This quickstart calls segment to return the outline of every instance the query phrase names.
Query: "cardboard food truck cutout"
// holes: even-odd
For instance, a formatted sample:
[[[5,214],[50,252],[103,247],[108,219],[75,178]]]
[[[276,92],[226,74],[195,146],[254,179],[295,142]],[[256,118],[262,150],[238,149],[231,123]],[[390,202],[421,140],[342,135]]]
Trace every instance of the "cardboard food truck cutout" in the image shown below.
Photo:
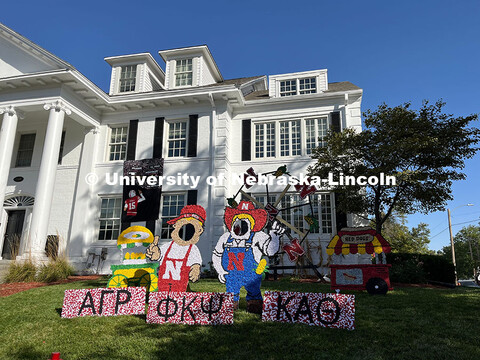
[[[332,239],[328,245],[326,251],[329,256],[337,255],[360,254],[368,254],[375,256],[376,264],[353,264],[349,265],[339,264],[331,264],[331,289],[367,290],[371,294],[386,294],[388,290],[392,290],[389,277],[389,269],[391,265],[386,263],[385,258],[385,254],[391,251],[391,246],[383,237],[383,236],[370,227],[361,227],[357,228],[344,228],[337,233]]]
[[[117,246],[121,251],[122,261],[122,265],[111,265],[112,275],[108,282],[108,288],[119,288],[141,286],[146,287],[148,291],[157,291],[157,270],[159,265],[157,262],[151,263],[146,261],[145,248],[154,242],[154,237],[150,230],[141,226],[133,226],[124,230],[119,236],[117,240]]]
[[[218,274],[218,278],[221,283],[226,285],[226,292],[234,294],[235,307],[238,307],[240,289],[244,287],[247,292],[247,310],[253,312],[261,312],[262,304],[261,285],[262,275],[267,261],[261,256],[272,256],[276,254],[279,248],[279,240],[285,230],[275,220],[269,233],[262,231],[267,224],[268,214],[265,209],[256,209],[253,203],[248,201],[241,201],[237,207],[225,207],[224,221],[228,231],[220,237],[214,250],[212,258],[213,265]]]
[[[206,211],[201,205],[186,205],[181,211],[180,216],[167,222],[174,227],[171,233],[172,241],[158,247],[158,238],[146,249],[146,257],[153,261],[159,261],[158,280],[158,291],[177,292],[186,292],[189,280],[195,283],[200,277],[200,271],[202,262],[202,258],[199,250],[196,244],[199,240],[201,235],[204,231],[204,226],[206,218]]]

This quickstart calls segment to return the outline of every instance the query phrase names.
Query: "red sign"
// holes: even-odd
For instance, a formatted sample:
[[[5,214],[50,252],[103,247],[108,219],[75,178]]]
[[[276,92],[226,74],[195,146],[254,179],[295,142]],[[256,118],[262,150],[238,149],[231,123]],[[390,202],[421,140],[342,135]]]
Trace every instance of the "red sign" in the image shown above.
[[[254,183],[258,182],[258,176],[255,172],[253,168],[252,167],[248,169],[244,175],[244,180],[245,188],[248,189],[253,186]],[[248,178],[248,182],[247,180]]]
[[[305,252],[303,248],[301,246],[298,241],[298,239],[293,239],[290,244],[285,244],[282,248],[287,254],[290,260],[290,261],[295,262],[298,257],[298,256],[302,256]]]
[[[352,330],[355,328],[355,295],[311,293],[266,291],[265,293],[262,317],[262,321],[272,321],[288,323],[300,323],[331,328],[342,328]]]
[[[84,289],[66,290],[64,298],[61,317],[66,318],[72,318],[86,316],[107,316],[145,314],[146,291],[146,287],[130,287],[128,288],[110,288]]]
[[[229,293],[206,293],[184,292],[156,292],[149,294],[148,310],[146,319],[147,323],[158,323],[156,324],[170,323],[196,325],[229,325],[233,324],[233,314],[234,310],[233,299],[233,294]]]
[[[296,184],[295,187],[296,191],[300,193],[301,198],[304,199],[309,195],[315,193],[317,189],[316,188],[314,185],[311,185],[307,183],[308,184]]]

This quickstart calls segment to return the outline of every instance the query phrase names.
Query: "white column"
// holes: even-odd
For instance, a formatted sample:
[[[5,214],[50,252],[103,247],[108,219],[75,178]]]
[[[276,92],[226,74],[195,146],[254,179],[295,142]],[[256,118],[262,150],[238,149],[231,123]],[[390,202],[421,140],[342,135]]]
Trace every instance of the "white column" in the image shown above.
[[[0,214],[3,207],[3,203],[5,198],[5,193],[10,169],[14,143],[17,128],[18,118],[23,118],[23,113],[11,106],[0,109],[0,114],[4,114],[0,134]]]
[[[65,113],[70,116],[71,112],[64,103],[59,100],[58,101],[44,105],[45,110],[49,110],[49,116],[38,179],[35,194],[35,204],[33,209],[32,218],[29,234],[29,241],[31,254],[34,259],[41,259],[45,258],[44,250],[46,242],[51,207],[53,196],[60,147]]]

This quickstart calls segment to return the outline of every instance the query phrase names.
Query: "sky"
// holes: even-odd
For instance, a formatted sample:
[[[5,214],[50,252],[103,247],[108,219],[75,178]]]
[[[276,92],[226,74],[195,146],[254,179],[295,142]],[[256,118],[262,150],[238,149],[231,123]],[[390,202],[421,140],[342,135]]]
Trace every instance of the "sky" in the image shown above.
[[[110,67],[103,57],[149,51],[163,67],[158,50],[204,44],[208,45],[225,79],[258,75],[270,75],[327,68],[329,82],[349,81],[364,89],[362,110],[373,109],[383,102],[393,107],[408,101],[417,109],[425,98],[431,101],[442,99],[446,102],[445,111],[460,117],[480,112],[480,92],[478,84],[480,77],[480,1],[448,1],[444,0],[400,1],[282,1],[185,1],[180,2],[152,1],[102,1],[62,2],[47,0],[43,1],[7,1],[2,3],[1,22],[71,64],[105,91],[109,91]],[[480,173],[480,154],[466,162],[467,180],[453,183],[453,200],[446,205],[451,210],[454,235],[463,226],[477,224],[480,214],[480,196],[477,186]],[[438,250],[450,243],[446,211],[426,215],[414,214],[408,216],[408,226],[415,226],[422,221],[429,224],[431,232],[430,249]],[[462,206],[470,203],[475,206]]]

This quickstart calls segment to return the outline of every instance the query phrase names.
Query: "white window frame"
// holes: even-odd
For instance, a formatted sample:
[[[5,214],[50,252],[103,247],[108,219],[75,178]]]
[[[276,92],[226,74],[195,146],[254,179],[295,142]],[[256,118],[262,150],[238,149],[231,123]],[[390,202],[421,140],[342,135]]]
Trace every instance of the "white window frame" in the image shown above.
[[[279,157],[287,157],[302,156],[302,128],[300,119],[289,119],[291,120],[280,121],[279,124]],[[293,123],[296,123],[298,132],[298,148],[294,148],[293,143],[294,138],[293,135]],[[286,139],[282,139],[282,135],[281,131],[284,124],[287,124],[287,133]],[[282,141],[285,141],[287,146],[285,149],[282,149]]]
[[[166,151],[166,158],[183,158],[187,157],[188,153],[189,126],[189,119],[178,119],[174,120],[167,120],[168,128],[165,135]],[[185,154],[176,156],[174,154],[170,156],[170,144],[176,141],[185,141]],[[177,138],[170,138],[170,131],[172,127],[181,123],[185,123],[185,137]],[[178,149],[182,149],[181,147]]]
[[[253,151],[255,159],[260,159],[275,158],[277,155],[277,131],[278,127],[275,121],[270,121],[266,122],[260,122],[254,123],[253,140]],[[263,140],[259,141],[263,149],[260,154],[256,154],[261,152],[257,152],[257,126],[262,128],[263,134]],[[273,125],[273,144],[268,142],[272,140],[267,138],[267,130],[271,135],[272,131],[270,128]],[[273,147],[273,151],[272,153],[271,147]]]
[[[108,128],[107,149],[107,159],[105,159],[109,162],[121,161],[125,161],[127,152],[128,143],[129,125],[127,124],[122,124],[120,125],[109,125]],[[121,128],[126,128],[126,137],[125,141],[118,142],[112,142],[112,132],[116,130]],[[124,145],[125,149],[124,156],[119,158],[120,159],[111,159],[112,149],[113,146],[117,146],[119,145]]]
[[[284,97],[300,95],[304,95],[318,93],[318,76],[306,76],[304,77],[293,78],[279,79],[277,81],[277,93],[279,97]],[[308,81],[314,80],[315,84],[315,87],[301,90],[300,88],[301,84],[300,84],[302,80],[310,80]],[[282,91],[282,82],[293,82],[295,85],[295,90]]]
[[[136,91],[137,89],[138,68],[137,64],[128,64],[130,65],[125,65],[119,66],[119,74],[118,89],[118,93],[132,93]],[[134,73],[134,75],[124,79],[122,79],[122,75],[124,71],[127,68],[131,68],[130,73]],[[129,83],[128,88],[129,86],[129,90],[123,90],[122,92],[122,81],[128,81]],[[131,89],[132,85],[132,80],[133,82],[133,90]]]
[[[113,241],[117,241],[118,236],[121,232],[121,222],[122,214],[123,200],[123,196],[119,194],[113,194],[111,195],[99,195],[99,202],[98,225],[98,229],[96,237],[97,241],[102,242]],[[103,200],[108,200],[119,201],[119,217],[102,217],[102,208]],[[115,230],[112,230],[112,238],[106,239],[100,239],[100,233],[102,230],[102,221],[107,221],[113,222],[118,221],[118,230],[114,229],[117,227],[111,227]],[[119,234],[115,237],[115,231]],[[104,230],[105,232],[108,230]]]
[[[17,148],[16,149],[15,168],[27,168],[32,166],[33,158],[33,156],[35,152],[35,145],[37,140],[36,133],[37,132],[22,132],[24,133],[19,133],[18,142]],[[34,135],[33,146],[31,150],[30,161],[28,165],[20,165],[18,164],[19,158],[19,152],[22,151],[30,151],[30,149],[26,149],[22,150],[20,149],[21,141],[22,136],[26,136],[27,135]]]
[[[171,225],[164,224],[164,220],[168,221],[175,218],[179,216],[182,208],[186,205],[187,201],[187,196],[188,196],[187,192],[166,192],[162,193],[161,197],[160,212],[158,221],[156,222],[155,233],[160,236],[160,242],[164,242],[171,241],[171,237],[170,236],[172,229]],[[179,202],[177,206],[179,211],[174,215],[165,216],[163,215],[165,196],[183,196],[184,198],[183,204]],[[165,238],[163,235],[163,229],[164,225],[166,227],[167,235]]]
[[[174,87],[177,88],[185,87],[189,87],[193,86],[194,80],[194,64],[195,62],[193,57],[189,57],[189,58],[176,59],[174,62],[175,69],[173,77]],[[189,85],[188,83],[184,84],[177,85],[177,75],[189,75],[187,74],[191,74],[191,82]],[[191,70],[185,71],[177,71],[177,67],[179,62],[183,62],[184,61],[186,62],[191,61]],[[185,65],[183,66],[189,66],[187,65],[189,64]]]
[[[331,126],[330,123],[329,116],[325,115],[326,116],[308,117],[304,118],[305,128],[304,135],[305,133],[305,155],[312,155],[312,149],[320,146],[322,147],[326,146],[325,140],[319,140],[320,137],[324,138],[327,134]],[[313,132],[314,130],[313,146],[309,147],[308,122],[310,121],[314,121]],[[326,130],[324,134],[320,134],[320,130],[324,127],[319,124],[325,120],[326,126]]]
[[[315,204],[312,204],[313,208],[317,208],[317,218],[319,225],[318,232],[311,232],[308,234],[324,236],[332,236],[334,229],[334,222],[333,193],[321,192],[317,192],[310,196],[315,196]],[[294,212],[302,211],[301,217],[302,219],[302,225],[300,228],[296,226],[300,231],[305,232],[309,229],[309,226],[303,217],[311,213],[311,210],[309,206],[305,205],[305,206],[294,209],[288,212],[292,217]],[[293,201],[295,198],[301,202],[308,203],[308,197],[304,200],[301,199],[299,194],[295,192],[288,192],[282,199],[277,207],[282,208],[282,203],[287,199],[289,203],[287,207],[298,205],[298,202]],[[324,208],[322,205],[322,197],[328,197],[330,206],[324,213]],[[273,204],[277,200],[280,193],[269,193],[270,200],[276,199],[271,203]],[[257,200],[261,197],[266,198],[266,193],[251,194]],[[289,218],[281,213],[280,211],[279,216],[286,220]],[[289,222],[294,226],[297,224]]]

